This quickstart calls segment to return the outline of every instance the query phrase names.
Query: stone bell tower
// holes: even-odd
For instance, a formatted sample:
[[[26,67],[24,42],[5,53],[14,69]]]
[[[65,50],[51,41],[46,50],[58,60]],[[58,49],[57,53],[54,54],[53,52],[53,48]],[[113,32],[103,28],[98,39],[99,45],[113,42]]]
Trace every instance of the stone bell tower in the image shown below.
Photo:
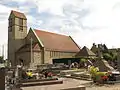
[[[25,44],[25,38],[27,35],[27,19],[25,15],[23,13],[15,11],[12,10],[9,17],[8,22],[9,22],[8,25],[8,59],[11,63],[12,66],[16,66],[17,64],[16,58],[16,54],[15,54],[19,48]]]

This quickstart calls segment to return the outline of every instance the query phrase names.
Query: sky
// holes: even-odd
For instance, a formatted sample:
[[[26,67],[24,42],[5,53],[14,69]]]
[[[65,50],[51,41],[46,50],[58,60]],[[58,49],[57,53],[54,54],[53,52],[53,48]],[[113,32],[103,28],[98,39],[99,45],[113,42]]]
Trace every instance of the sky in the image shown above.
[[[28,31],[30,27],[36,29],[41,29],[47,31],[68,35],[72,36],[72,37],[80,47],[86,46],[90,49],[93,43],[99,44],[102,43],[102,44],[106,44],[108,48],[120,48],[120,40],[119,42],[120,34],[120,0],[0,0],[0,27],[1,31],[0,36],[0,54],[2,54],[2,45],[6,46],[5,47],[5,52],[7,49],[8,29],[8,18],[11,11],[12,10],[20,11],[26,15],[28,24]]]

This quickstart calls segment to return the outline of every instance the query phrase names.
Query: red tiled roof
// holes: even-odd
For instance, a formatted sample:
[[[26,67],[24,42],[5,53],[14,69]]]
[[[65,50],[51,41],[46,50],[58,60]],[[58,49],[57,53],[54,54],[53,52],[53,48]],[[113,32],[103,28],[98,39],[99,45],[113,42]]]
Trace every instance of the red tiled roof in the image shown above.
[[[37,35],[43,44],[45,48],[45,49],[50,50],[57,51],[72,52],[79,52],[80,50],[80,49],[74,41],[68,36],[58,34],[44,31],[39,30],[35,30],[36,35]]]
[[[17,17],[25,19],[27,19],[25,15],[23,15],[25,14],[17,11],[13,11],[12,9],[11,13],[12,13]]]

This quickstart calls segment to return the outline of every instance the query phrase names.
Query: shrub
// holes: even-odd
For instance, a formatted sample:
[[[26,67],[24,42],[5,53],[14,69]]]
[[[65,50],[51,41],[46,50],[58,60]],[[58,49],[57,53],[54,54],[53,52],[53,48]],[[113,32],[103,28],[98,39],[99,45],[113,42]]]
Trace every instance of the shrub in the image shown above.
[[[107,72],[99,72],[98,68],[93,66],[90,67],[90,73],[91,77],[95,83],[96,82],[102,83],[103,82],[102,78],[103,76],[107,76]]]

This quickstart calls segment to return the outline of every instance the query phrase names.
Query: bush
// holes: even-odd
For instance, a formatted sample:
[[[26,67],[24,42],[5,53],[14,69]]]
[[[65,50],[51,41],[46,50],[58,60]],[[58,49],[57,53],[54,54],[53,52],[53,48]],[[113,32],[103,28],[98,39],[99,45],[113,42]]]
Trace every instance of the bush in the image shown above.
[[[111,55],[108,53],[104,53],[103,56],[104,59],[107,60],[112,60],[112,55]]]
[[[99,70],[97,70],[99,69],[93,66],[91,66],[89,71],[92,77],[94,77]]]
[[[97,72],[95,78],[97,79],[95,80],[99,82],[100,81],[101,83],[102,79],[102,78],[104,75],[105,77],[107,72]]]
[[[98,68],[97,68],[93,66],[92,67],[91,65],[90,70],[91,77],[95,83],[96,82],[102,83],[103,82],[102,78],[103,76],[107,76],[107,72],[99,72]]]

